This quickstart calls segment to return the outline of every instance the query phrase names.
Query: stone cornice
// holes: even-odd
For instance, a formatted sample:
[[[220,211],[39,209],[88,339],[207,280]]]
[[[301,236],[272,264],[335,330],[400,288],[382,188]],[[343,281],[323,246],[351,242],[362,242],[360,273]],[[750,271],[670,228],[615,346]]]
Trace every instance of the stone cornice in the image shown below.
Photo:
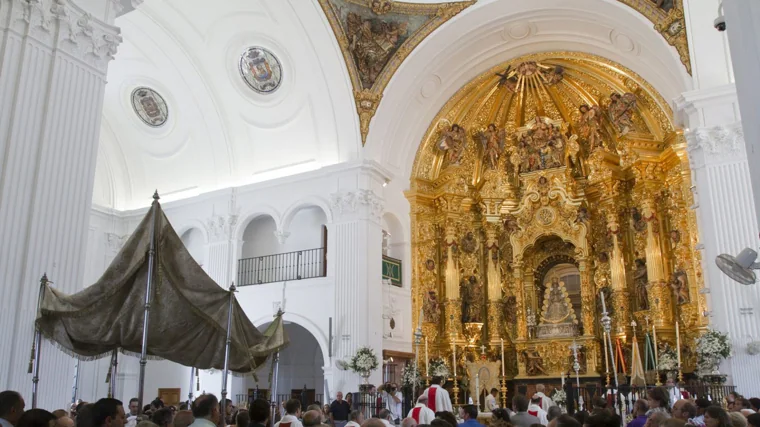
[[[379,222],[384,210],[384,203],[382,199],[371,190],[361,189],[331,194],[330,199],[331,208],[337,217],[346,217],[355,216],[359,218],[365,217]]]

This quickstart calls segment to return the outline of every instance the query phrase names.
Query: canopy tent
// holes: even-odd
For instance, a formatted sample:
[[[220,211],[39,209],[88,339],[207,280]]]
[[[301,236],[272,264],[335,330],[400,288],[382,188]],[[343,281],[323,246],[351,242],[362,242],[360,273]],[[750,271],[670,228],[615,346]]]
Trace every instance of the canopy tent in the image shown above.
[[[247,318],[231,291],[224,290],[212,280],[194,260],[167,219],[155,195],[152,207],[103,275],[95,284],[73,295],[65,295],[43,281],[36,323],[38,332],[52,341],[64,351],[77,358],[89,360],[104,357],[119,349],[146,357],[161,358],[200,369],[227,369],[239,373],[250,373],[265,362],[266,357],[287,345],[288,341],[282,325],[282,315],[277,315],[272,326],[263,335]],[[143,324],[148,324],[147,334],[143,334]],[[148,291],[151,297],[146,301]]]

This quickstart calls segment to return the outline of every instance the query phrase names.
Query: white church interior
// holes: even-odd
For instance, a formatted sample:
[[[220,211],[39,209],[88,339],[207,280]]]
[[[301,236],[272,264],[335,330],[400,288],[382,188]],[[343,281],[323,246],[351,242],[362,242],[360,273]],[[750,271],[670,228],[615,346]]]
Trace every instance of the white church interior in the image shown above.
[[[559,391],[568,384],[588,400],[605,388],[670,385],[722,402],[732,390],[747,398],[760,396],[760,289],[753,272],[760,229],[760,129],[760,84],[760,5],[754,0],[414,0],[0,0],[0,253],[1,386],[50,411],[111,395],[125,402],[143,392],[145,405],[158,396],[173,406],[204,393],[224,395],[243,408],[254,393],[278,403],[296,395],[329,404],[337,393],[366,392],[365,384],[399,383],[411,405],[442,365],[453,403],[480,405],[494,386],[506,406],[514,394],[534,394],[538,383]],[[167,219],[200,271],[225,291],[235,284],[234,298],[258,337],[277,321],[289,341],[252,373],[238,374],[150,358],[141,374],[140,349],[119,353],[115,369],[111,357],[73,357],[75,350],[39,331],[43,294],[75,295],[97,282],[132,247],[130,238],[152,208],[154,191]],[[379,362],[363,375],[346,366],[363,346],[372,349]],[[403,387],[410,368],[423,378],[418,386]],[[124,308],[92,301],[100,314]],[[708,350],[713,336],[725,347]]]

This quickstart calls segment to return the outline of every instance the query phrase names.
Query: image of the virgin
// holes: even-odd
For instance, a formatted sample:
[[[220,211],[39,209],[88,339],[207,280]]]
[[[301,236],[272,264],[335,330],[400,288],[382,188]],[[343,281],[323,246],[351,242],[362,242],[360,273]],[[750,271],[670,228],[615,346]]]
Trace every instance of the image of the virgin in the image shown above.
[[[544,321],[548,323],[559,323],[565,320],[570,314],[570,310],[562,292],[558,278],[553,278],[549,292],[548,305],[544,317]]]

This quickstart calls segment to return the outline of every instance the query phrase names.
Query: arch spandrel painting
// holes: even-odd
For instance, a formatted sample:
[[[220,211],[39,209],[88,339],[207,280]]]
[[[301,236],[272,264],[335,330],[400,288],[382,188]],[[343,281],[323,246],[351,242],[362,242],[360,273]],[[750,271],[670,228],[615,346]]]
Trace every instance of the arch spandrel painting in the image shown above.
[[[694,213],[688,209],[692,202],[689,167],[680,131],[674,126],[671,109],[651,85],[626,68],[603,58],[576,52],[548,52],[521,57],[487,71],[460,89],[439,112],[419,145],[407,194],[411,207],[414,304],[421,304],[433,291],[441,315],[424,317],[424,329],[436,337],[437,349],[447,349],[456,343],[467,362],[481,358],[478,342],[495,349],[503,338],[509,378],[560,378],[574,363],[569,346],[576,341],[583,375],[598,376],[603,356],[600,327],[600,292],[604,292],[612,323],[612,339],[630,343],[632,318],[640,325],[655,324],[661,341],[674,343],[673,325],[677,318],[688,336],[697,336],[707,322],[699,314],[707,305],[697,289],[703,286]]]

